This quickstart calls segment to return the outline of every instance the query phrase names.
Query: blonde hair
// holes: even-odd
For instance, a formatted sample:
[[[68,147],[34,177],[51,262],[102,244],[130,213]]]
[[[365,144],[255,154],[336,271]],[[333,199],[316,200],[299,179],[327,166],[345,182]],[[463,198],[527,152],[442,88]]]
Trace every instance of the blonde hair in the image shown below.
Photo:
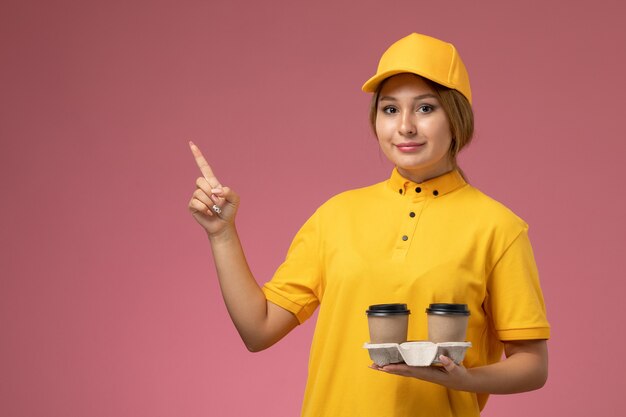
[[[425,78],[421,77],[435,92],[443,109],[449,121],[452,139],[448,155],[454,168],[458,170],[465,179],[465,175],[457,163],[457,156],[461,150],[471,142],[474,131],[474,115],[471,105],[465,96],[458,91],[433,82]],[[376,121],[380,92],[388,78],[380,83],[373,94],[370,105],[369,118],[371,128],[376,138]]]

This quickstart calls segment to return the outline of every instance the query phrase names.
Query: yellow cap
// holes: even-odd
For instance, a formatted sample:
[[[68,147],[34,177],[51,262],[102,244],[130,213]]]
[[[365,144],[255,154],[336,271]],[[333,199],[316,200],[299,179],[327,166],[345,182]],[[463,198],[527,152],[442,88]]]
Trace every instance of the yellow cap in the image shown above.
[[[364,84],[362,88],[363,92],[374,92],[380,83],[385,79],[391,76],[402,73],[414,73],[441,85],[457,90],[465,96],[471,104],[472,98],[468,72],[455,47],[451,44],[422,34],[413,33],[395,42],[385,51],[379,62],[377,73]]]

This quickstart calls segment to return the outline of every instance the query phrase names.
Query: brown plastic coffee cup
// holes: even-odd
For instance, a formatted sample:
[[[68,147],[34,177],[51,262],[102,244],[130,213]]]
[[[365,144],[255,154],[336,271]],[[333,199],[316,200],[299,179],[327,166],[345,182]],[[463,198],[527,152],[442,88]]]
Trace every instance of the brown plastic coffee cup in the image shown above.
[[[407,340],[408,326],[408,319],[410,312],[405,304],[381,304],[377,305],[371,305],[367,311],[369,331],[370,335],[370,343],[374,344],[383,343],[402,343]]]
[[[428,337],[430,341],[435,343],[450,342],[465,342],[468,321],[470,313],[467,304],[457,304],[437,303],[435,304],[430,304],[426,311],[428,315]]]

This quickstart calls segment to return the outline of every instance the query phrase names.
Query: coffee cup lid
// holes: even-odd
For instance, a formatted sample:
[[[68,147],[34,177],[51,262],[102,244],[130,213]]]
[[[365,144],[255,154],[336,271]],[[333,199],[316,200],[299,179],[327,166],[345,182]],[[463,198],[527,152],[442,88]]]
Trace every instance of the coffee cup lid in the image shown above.
[[[401,315],[406,315],[410,314],[410,310],[408,310],[407,304],[381,304],[377,305],[370,305],[368,310],[365,312],[369,316],[378,316]]]
[[[429,304],[429,308],[426,309],[426,313],[430,314],[445,315],[464,315],[469,316],[470,312],[467,304],[459,304],[439,303]]]

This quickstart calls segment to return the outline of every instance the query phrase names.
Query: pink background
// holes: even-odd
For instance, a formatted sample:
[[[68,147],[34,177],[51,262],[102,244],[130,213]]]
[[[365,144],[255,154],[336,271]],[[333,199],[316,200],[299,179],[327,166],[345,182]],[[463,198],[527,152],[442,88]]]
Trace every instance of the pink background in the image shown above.
[[[271,277],[298,228],[318,205],[337,192],[383,180],[391,172],[367,127],[368,96],[360,91],[361,84],[375,71],[378,57],[390,43],[416,30],[456,43],[471,73],[477,120],[476,140],[460,159],[473,184],[510,207],[529,223],[553,331],[550,347],[550,378],[543,390],[519,395],[491,397],[484,416],[617,416],[623,393],[624,294],[626,213],[623,183],[625,60],[624,6],[618,1],[437,1],[216,2],[196,1],[43,1],[3,0],[0,7],[0,170],[2,250],[0,256],[0,416],[294,416],[299,414],[314,319],[304,324],[268,352],[248,354],[230,322],[218,288],[207,239],[186,208],[198,173],[186,142],[192,138],[205,152],[221,180],[244,197],[237,223],[254,273],[261,284]]]

